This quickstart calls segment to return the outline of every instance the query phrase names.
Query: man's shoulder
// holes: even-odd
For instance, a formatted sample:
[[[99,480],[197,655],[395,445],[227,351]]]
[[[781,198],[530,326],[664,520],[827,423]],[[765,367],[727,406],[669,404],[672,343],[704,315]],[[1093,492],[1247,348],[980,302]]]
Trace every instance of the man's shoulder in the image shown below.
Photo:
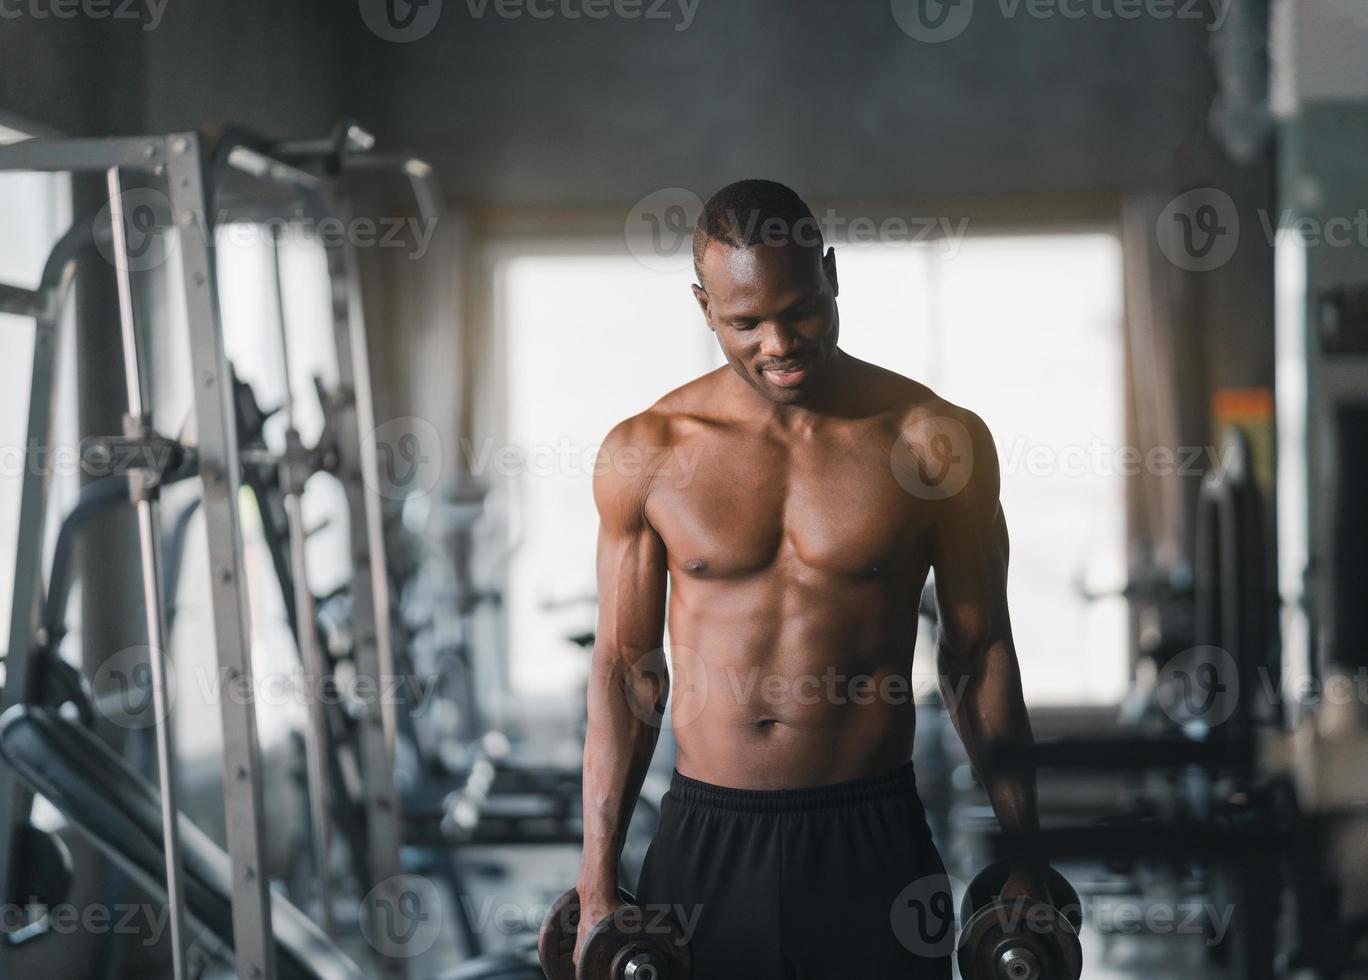
[[[722,372],[730,369],[725,366],[693,379],[665,394],[646,410],[618,422],[605,441],[605,447],[620,449],[630,447],[641,449],[667,447],[677,442],[685,429],[691,425],[706,424],[711,418],[710,406]]]
[[[963,427],[976,439],[986,436],[988,431],[985,423],[975,412],[944,397],[926,384],[870,362],[858,361],[856,382],[871,400],[873,410],[884,417],[898,429],[914,427],[937,420],[945,420],[955,425]]]
[[[871,397],[876,400],[877,413],[894,443],[892,462],[900,483],[930,500],[956,496],[962,488],[979,489],[986,494],[995,497],[999,480],[996,445],[986,424],[977,413],[948,399],[922,383],[871,364],[864,380]],[[922,480],[930,481],[923,487],[919,485]]]

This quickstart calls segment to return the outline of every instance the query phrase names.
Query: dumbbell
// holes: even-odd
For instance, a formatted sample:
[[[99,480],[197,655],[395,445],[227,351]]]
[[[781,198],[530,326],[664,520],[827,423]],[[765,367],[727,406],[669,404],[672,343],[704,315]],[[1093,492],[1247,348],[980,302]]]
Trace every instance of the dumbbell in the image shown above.
[[[1078,935],[1082,920],[1081,907],[1077,893],[1064,877],[1052,869],[1048,884],[1052,905],[1023,899],[1005,900],[999,896],[1012,870],[1007,863],[997,863],[982,871],[970,884],[961,904],[961,930],[957,955],[962,980],[1078,980],[1081,974],[1081,948]]]
[[[576,889],[570,889],[553,904],[541,929],[538,946],[540,963],[548,980],[689,980],[691,962],[689,948],[675,920],[638,907],[630,894],[620,890],[619,895],[626,906],[595,924],[588,936],[578,967],[574,965],[573,956],[580,919],[580,901]]]

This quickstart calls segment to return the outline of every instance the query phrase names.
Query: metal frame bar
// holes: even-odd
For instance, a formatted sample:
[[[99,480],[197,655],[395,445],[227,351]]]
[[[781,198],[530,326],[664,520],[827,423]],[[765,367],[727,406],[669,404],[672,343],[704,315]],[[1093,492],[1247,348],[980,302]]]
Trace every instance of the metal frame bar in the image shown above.
[[[8,645],[5,661],[6,681],[0,695],[0,713],[30,698],[29,666],[40,624],[41,585],[50,469],[56,359],[61,324],[74,275],[76,255],[91,238],[91,222],[78,219],[54,246],[47,261],[40,286],[36,291],[13,290],[11,294],[27,293],[27,314],[35,320],[34,342],[17,534]],[[15,828],[28,811],[31,796],[7,770],[0,773],[0,889],[8,888],[11,851]]]
[[[366,438],[375,428],[369,361],[357,258],[349,242],[327,247],[328,268],[332,284],[334,329],[340,384],[350,396],[350,410],[341,428],[341,463],[339,471],[348,502],[353,561],[353,604],[356,669],[359,676],[374,680],[375,703],[365,705],[360,727],[361,759],[370,882],[366,914],[374,924],[384,921],[383,915],[400,907],[401,875],[401,814],[394,783],[395,747],[397,727],[396,706],[387,693],[393,689],[394,667],[382,510],[378,495],[366,485],[363,473],[380,473],[374,443]],[[345,223],[351,219],[348,201],[331,183],[324,188],[326,209]],[[403,963],[383,956],[381,966],[391,976],[403,976]]]
[[[225,689],[254,691],[250,655],[248,610],[237,499],[240,477],[228,371],[222,341],[212,243],[213,226],[206,195],[200,135],[190,132],[150,137],[103,139],[36,139],[0,146],[0,171],[83,172],[119,169],[148,171],[166,175],[180,250],[192,368],[205,527],[211,564],[212,605],[216,649]],[[276,969],[274,943],[270,923],[270,892],[264,865],[261,772],[254,699],[229,695],[220,698],[223,733],[225,818],[233,878],[234,943],[238,976],[252,980],[274,980]],[[15,586],[34,590],[37,583],[20,574]],[[26,493],[23,506],[37,506],[40,499]]]
[[[37,318],[42,300],[41,293],[31,290],[6,284],[0,282],[0,313]]]
[[[229,370],[224,349],[217,294],[212,216],[208,214],[200,135],[187,133],[169,136],[166,142],[166,171],[181,251],[198,439],[203,518],[209,547],[213,614],[219,667],[226,690],[254,691],[239,507],[240,467]],[[250,980],[274,980],[276,969],[269,882],[266,871],[259,741],[254,697],[229,696],[220,697],[224,750],[223,785],[228,848],[232,868],[234,944],[238,976]]]
[[[319,642],[314,596],[309,585],[302,494],[309,473],[300,472],[304,450],[296,425],[295,402],[291,386],[289,342],[278,229],[271,240],[273,272],[284,389],[283,413],[286,425],[286,453],[280,464],[280,482],[289,534],[290,562],[296,610],[296,640],[302,668],[309,683],[305,737],[306,771],[310,802],[309,813],[324,932],[335,938],[332,873],[330,860],[332,836],[328,763],[329,738],[324,693],[326,670]]]
[[[356,644],[355,665],[358,677],[369,680],[377,702],[365,706],[359,729],[360,761],[366,836],[367,906],[363,913],[376,925],[399,905],[402,882],[402,817],[394,781],[397,728],[396,707],[385,693],[393,687],[394,663],[381,500],[367,488],[363,473],[379,474],[376,447],[365,438],[375,427],[369,361],[357,258],[349,242],[327,246],[327,265],[332,288],[334,336],[337,351],[342,422],[339,426],[339,478],[346,492],[353,560],[353,632]],[[231,129],[216,146],[214,174],[222,174],[240,149],[248,150],[260,175],[289,179],[320,212],[348,223],[351,209],[336,180],[355,154],[365,154],[373,141],[361,128],[344,121],[328,140],[273,144],[243,129]],[[404,961],[377,952],[378,967],[388,976],[404,976]],[[432,171],[405,168],[412,180],[428,180]],[[296,175],[315,171],[323,176],[311,183]],[[284,170],[271,170],[272,161]]]
[[[129,478],[130,494],[137,511],[144,606],[155,717],[154,734],[156,745],[166,874],[165,879],[169,917],[169,938],[175,980],[187,978],[185,955],[185,905],[174,753],[174,728],[167,683],[167,631],[163,592],[158,492],[139,477]],[[134,439],[149,425],[146,384],[139,351],[119,168],[111,167],[107,175],[125,377],[127,385],[128,415],[125,421],[125,435]]]

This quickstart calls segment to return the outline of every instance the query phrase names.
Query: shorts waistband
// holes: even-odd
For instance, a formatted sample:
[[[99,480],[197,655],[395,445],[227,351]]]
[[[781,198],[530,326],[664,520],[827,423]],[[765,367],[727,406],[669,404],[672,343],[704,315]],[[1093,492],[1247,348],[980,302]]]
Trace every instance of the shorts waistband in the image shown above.
[[[812,787],[772,790],[754,790],[718,786],[693,779],[675,771],[672,780],[669,795],[682,803],[716,809],[757,813],[788,813],[847,806],[916,793],[914,764],[910,761],[895,769],[883,774],[841,783]]]

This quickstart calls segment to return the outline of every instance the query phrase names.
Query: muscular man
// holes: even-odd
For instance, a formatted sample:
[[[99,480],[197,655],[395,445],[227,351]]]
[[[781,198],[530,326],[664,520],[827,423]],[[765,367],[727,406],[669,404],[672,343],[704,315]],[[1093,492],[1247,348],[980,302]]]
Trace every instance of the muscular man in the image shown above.
[[[1029,746],[1031,739],[1005,597],[1008,551],[995,448],[981,420],[918,383],[844,353],[838,345],[837,267],[806,204],[782,184],[755,180],[731,184],[707,203],[696,232],[694,294],[728,364],[679,388],[611,431],[597,473],[599,618],[589,691],[589,730],[584,763],[585,847],[577,886],[584,906],[580,942],[595,921],[614,910],[624,833],[657,740],[659,718],[671,686],[678,767],[638,887],[641,904],[674,906],[690,918],[696,978],[948,978],[951,943],[918,942],[899,927],[899,902],[928,904],[924,883],[943,888],[946,878],[918,799],[910,763],[916,716],[910,681],[921,590],[933,567],[941,627],[937,666],[944,698],[1004,829],[1036,827],[1034,775],[1014,754],[998,759],[994,745]],[[1021,865],[1006,893],[1046,899],[1044,866]],[[662,666],[667,596],[673,683]]]

